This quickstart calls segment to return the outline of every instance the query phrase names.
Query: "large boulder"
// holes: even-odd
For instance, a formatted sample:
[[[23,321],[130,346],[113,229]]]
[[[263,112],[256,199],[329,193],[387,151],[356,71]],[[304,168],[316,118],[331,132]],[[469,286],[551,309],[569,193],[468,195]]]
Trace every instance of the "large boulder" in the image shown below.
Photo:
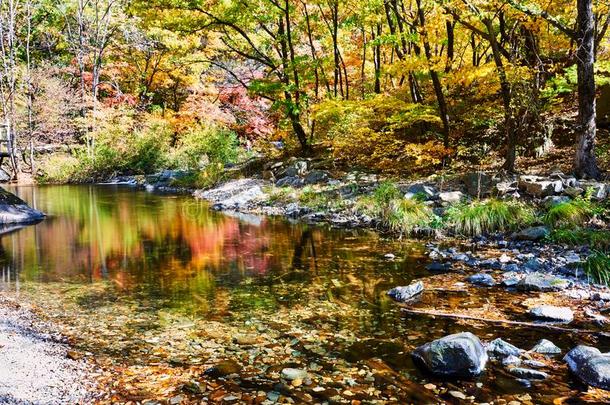
[[[267,183],[261,180],[251,179],[241,179],[229,181],[215,188],[208,190],[200,190],[195,192],[194,196],[208,201],[215,205],[221,209],[236,209],[243,208],[261,199],[266,195],[262,189]]]
[[[462,332],[464,333],[453,334],[425,344],[419,347],[412,353],[415,363],[427,371],[435,375],[449,377],[460,377],[465,378],[477,376],[482,373],[485,368],[488,358],[487,352],[478,338],[470,332]]]
[[[601,353],[597,348],[581,345],[579,345],[566,354],[564,358],[571,372],[580,380],[588,385],[606,390],[610,390],[610,353]]]
[[[487,345],[487,352],[499,357],[504,357],[513,356],[517,357],[521,355],[522,350],[515,346],[507,342],[500,338],[496,338]]]
[[[397,301],[404,302],[408,300],[421,293],[424,289],[424,285],[422,281],[418,281],[407,286],[403,286],[395,287],[389,290],[387,294],[393,299]]]
[[[536,176],[525,175],[527,176],[520,176],[518,185],[521,190],[534,197],[541,198],[551,195],[558,194],[562,192],[564,188],[563,184],[561,180],[549,180]]]
[[[304,184],[309,185],[315,184],[324,183],[328,181],[330,177],[327,171],[319,170],[316,169],[311,171],[305,176],[303,180]]]
[[[534,227],[530,227],[517,232],[512,237],[517,240],[530,241],[538,241],[543,239],[547,237],[550,232],[548,228],[544,226],[538,226]]]
[[[492,177],[489,175],[482,172],[470,172],[462,176],[461,180],[464,184],[469,195],[475,197],[479,197],[487,195],[490,193],[492,185]]]
[[[32,208],[24,201],[15,195],[1,188],[0,189],[0,224],[10,224],[33,223],[41,220],[46,216],[41,212]]]

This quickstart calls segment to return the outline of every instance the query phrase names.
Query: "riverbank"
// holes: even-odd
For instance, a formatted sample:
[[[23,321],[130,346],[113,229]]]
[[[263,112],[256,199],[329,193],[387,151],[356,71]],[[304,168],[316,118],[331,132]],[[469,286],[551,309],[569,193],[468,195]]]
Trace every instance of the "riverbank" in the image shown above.
[[[65,404],[88,403],[94,399],[95,383],[96,377],[92,366],[74,356],[69,345],[53,324],[42,321],[38,315],[24,304],[0,292],[0,366],[0,404],[14,405],[25,404]]]

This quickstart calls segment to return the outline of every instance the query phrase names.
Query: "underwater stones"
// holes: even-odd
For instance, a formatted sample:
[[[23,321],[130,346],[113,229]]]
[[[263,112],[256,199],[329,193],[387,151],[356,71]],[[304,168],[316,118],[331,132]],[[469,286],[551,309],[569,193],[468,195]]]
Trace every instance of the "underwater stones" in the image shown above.
[[[487,352],[495,355],[499,355],[500,357],[509,356],[519,356],[522,350],[515,346],[507,342],[500,338],[497,338],[492,341],[486,346]]]
[[[476,376],[482,373],[488,360],[487,352],[478,338],[470,332],[464,332],[446,336],[423,345],[417,348],[412,354],[414,360],[420,367],[437,376],[456,377],[462,377],[466,378]]]
[[[567,307],[560,307],[549,305],[542,305],[537,307],[532,308],[529,312],[530,315],[537,319],[547,321],[556,321],[566,323],[568,323],[572,321],[574,317],[573,311]]]
[[[226,376],[231,374],[235,374],[240,372],[242,368],[238,363],[232,360],[223,360],[218,363],[214,366],[208,369],[204,373],[205,375],[213,378],[217,378]]]
[[[518,232],[516,232],[513,236],[514,239],[524,241],[538,241],[548,236],[550,232],[548,228],[544,226],[537,226],[533,227],[526,228]]]
[[[466,281],[467,280],[470,283],[475,285],[491,287],[491,286],[495,285],[495,281],[493,277],[491,275],[484,273],[478,273],[467,277]]]
[[[546,339],[542,339],[530,350],[533,352],[541,354],[546,354],[550,355],[559,354],[561,353],[561,349],[558,347],[552,342]]]
[[[610,353],[602,353],[596,348],[588,346],[579,345],[566,354],[564,360],[567,364],[570,370],[579,380],[588,385],[606,390],[610,390]]]
[[[524,379],[533,380],[543,380],[548,378],[548,374],[542,371],[525,368],[519,367],[513,367],[509,368],[509,372],[516,377]]]
[[[284,368],[281,372],[281,376],[283,379],[291,381],[296,380],[305,380],[308,376],[308,375],[307,371],[301,369],[293,368]]]
[[[424,285],[422,281],[418,281],[407,286],[403,286],[395,287],[391,289],[387,292],[388,296],[395,300],[400,302],[404,302],[408,300],[421,293],[424,289]]]
[[[538,271],[525,276],[517,285],[517,288],[522,291],[542,291],[540,292],[559,291],[569,287],[569,281],[565,279],[548,274],[539,273]]]
[[[447,271],[451,270],[451,265],[450,263],[432,262],[426,266],[426,270],[434,272],[440,272]]]

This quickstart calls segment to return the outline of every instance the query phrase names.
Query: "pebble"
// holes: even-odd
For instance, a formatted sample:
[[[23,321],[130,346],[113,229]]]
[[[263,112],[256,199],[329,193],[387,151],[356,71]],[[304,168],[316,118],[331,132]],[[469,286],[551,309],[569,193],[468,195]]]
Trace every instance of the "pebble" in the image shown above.
[[[453,391],[449,391],[449,394],[455,398],[465,400],[466,398],[465,394],[459,391],[451,390]]]

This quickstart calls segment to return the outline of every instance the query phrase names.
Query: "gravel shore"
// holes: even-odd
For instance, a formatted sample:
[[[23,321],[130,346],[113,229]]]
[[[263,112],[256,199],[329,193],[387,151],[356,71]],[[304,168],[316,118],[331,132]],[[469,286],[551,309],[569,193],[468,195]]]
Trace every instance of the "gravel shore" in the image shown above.
[[[0,404],[12,404],[45,405],[91,403],[92,385],[91,371],[84,361],[69,359],[69,346],[62,342],[61,336],[53,330],[52,326],[41,322],[34,313],[12,299],[0,294]]]

